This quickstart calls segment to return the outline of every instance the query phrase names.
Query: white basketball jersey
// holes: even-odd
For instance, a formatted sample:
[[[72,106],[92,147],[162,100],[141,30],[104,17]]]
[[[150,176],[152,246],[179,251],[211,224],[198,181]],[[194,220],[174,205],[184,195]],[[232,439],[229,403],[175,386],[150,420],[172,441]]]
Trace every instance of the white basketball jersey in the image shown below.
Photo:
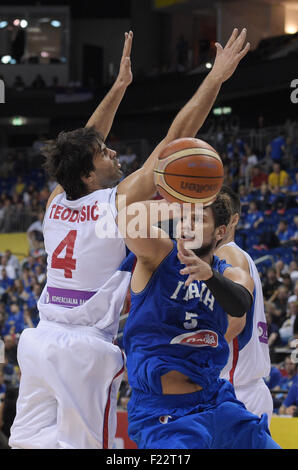
[[[43,225],[45,249],[48,256],[47,261],[47,283],[38,302],[40,319],[76,325],[95,326],[113,336],[117,333],[120,312],[123,305],[130,279],[129,273],[117,269],[127,254],[125,244],[118,230],[115,220],[117,213],[115,200],[117,187],[110,189],[98,190],[77,200],[72,201],[67,199],[65,192],[58,195],[54,198],[46,212]]]
[[[233,242],[224,245],[235,247],[244,254],[248,262],[251,276],[255,283],[253,304],[251,309],[246,315],[246,324],[244,330],[229,344],[230,352],[228,361],[220,376],[230,381],[234,386],[243,385],[259,378],[268,376],[270,372],[270,360],[268,342],[267,324],[264,309],[264,302],[261,281],[255,264],[250,256]]]

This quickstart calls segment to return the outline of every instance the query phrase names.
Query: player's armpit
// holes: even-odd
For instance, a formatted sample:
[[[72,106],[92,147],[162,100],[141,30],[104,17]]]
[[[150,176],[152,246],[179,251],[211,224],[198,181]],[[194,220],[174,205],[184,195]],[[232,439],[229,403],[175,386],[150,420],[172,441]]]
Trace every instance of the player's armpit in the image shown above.
[[[47,202],[46,209],[47,210],[51,203],[54,198],[59,194],[63,193],[64,191],[63,187],[59,184],[58,184],[54,190],[52,192]]]
[[[249,265],[247,260],[245,256],[241,253],[239,249],[232,246],[223,246],[216,249],[215,254],[217,256],[221,259],[225,259],[227,263],[232,265],[234,267],[238,267],[242,269],[249,274],[250,274]]]
[[[244,316],[239,318],[228,315],[228,327],[225,336],[226,341],[229,343],[242,332],[245,326],[246,322],[246,313]]]

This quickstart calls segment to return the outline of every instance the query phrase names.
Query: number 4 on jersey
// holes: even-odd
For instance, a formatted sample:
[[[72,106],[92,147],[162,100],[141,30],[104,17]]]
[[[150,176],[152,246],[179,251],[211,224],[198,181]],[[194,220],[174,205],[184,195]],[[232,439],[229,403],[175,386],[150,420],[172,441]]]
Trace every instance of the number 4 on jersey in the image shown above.
[[[52,256],[51,267],[55,269],[60,269],[64,270],[64,278],[72,278],[72,271],[76,269],[76,259],[73,258],[74,245],[76,240],[77,232],[76,230],[71,230],[68,234],[60,243],[54,251]],[[62,251],[66,246],[66,253],[64,258],[59,258],[58,256]]]

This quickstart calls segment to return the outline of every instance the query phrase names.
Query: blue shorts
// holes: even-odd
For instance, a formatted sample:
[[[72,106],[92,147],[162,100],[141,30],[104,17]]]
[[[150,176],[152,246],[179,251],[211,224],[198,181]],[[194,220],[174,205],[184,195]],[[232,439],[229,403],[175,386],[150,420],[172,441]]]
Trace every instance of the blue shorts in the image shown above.
[[[128,404],[128,417],[129,425],[128,430],[130,438],[135,441],[139,449],[267,449],[267,440],[272,441],[268,427],[266,413],[260,418],[247,410],[242,402],[237,400],[232,385],[226,380],[219,379],[209,388],[195,393],[175,395],[147,395],[142,392],[134,391]]]

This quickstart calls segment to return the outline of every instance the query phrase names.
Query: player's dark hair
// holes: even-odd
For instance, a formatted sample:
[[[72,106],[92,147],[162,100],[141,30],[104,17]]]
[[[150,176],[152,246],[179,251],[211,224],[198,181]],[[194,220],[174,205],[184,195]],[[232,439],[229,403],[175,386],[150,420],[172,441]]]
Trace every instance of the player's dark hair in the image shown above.
[[[103,142],[103,136],[93,127],[86,127],[67,132],[61,132],[56,139],[47,141],[41,151],[46,159],[44,166],[49,175],[55,178],[58,183],[62,186],[66,193],[68,199],[74,200],[86,195],[88,193],[86,185],[82,180],[83,176],[87,177],[94,168],[93,159],[95,153],[101,151],[101,147]]]
[[[231,206],[229,198],[224,194],[219,193],[215,201],[210,207],[213,213],[214,220],[214,224],[215,228],[216,228],[222,225],[228,225],[232,214]]]
[[[235,192],[229,186],[225,185],[223,185],[220,191],[220,194],[224,194],[228,196],[229,197],[232,211],[232,215],[239,214],[239,218],[241,215],[241,204],[239,195]]]

